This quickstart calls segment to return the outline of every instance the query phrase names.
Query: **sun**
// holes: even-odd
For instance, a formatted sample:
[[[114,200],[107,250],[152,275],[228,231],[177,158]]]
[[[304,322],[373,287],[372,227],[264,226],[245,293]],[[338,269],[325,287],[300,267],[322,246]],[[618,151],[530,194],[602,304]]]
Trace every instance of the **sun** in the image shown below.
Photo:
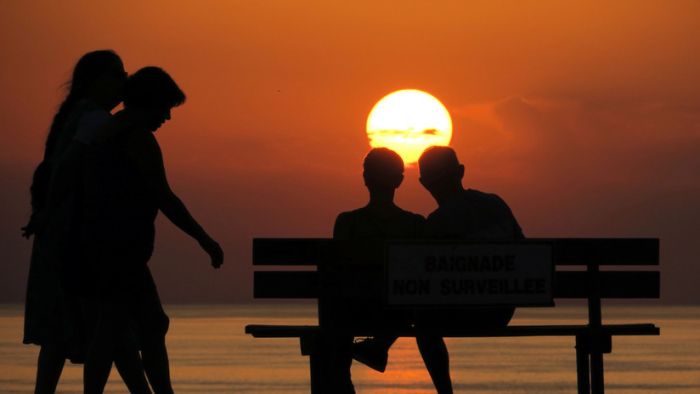
[[[419,90],[408,89],[396,91],[382,98],[372,109],[367,119],[367,134],[371,148],[385,147],[396,151],[402,158],[407,166],[415,164],[423,151],[428,147],[434,145],[449,145],[452,133],[452,123],[449,113],[439,100],[427,93]]]

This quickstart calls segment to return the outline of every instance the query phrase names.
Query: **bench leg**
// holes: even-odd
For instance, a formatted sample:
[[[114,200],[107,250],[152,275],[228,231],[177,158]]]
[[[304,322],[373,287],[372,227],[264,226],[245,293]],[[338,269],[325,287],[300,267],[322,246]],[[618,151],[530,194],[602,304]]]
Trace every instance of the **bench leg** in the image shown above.
[[[308,343],[301,347],[307,351],[309,356],[310,372],[311,394],[356,394],[350,378],[350,367],[352,360],[350,353],[350,346],[352,343],[352,337],[344,338],[333,336],[326,336],[320,333],[304,340]],[[342,356],[347,349],[347,358]],[[347,371],[345,369],[344,361],[347,361]],[[310,341],[311,345],[307,345]]]
[[[578,394],[590,394],[590,380],[589,357],[589,346],[587,337],[580,335],[576,335],[576,351],[577,373]]]
[[[591,378],[592,394],[604,394],[604,377],[603,356],[602,352],[597,351],[590,354],[591,370]]]
[[[326,366],[327,362],[327,354],[326,343],[323,342],[320,334],[314,334],[305,336],[300,338],[302,355],[308,355],[309,357],[311,394],[325,394],[329,393],[330,388],[327,381],[328,373]]]

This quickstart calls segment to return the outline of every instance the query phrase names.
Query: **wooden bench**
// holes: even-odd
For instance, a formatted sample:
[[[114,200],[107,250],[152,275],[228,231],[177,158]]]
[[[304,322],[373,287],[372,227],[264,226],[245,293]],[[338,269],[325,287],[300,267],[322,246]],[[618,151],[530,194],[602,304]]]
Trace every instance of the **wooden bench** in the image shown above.
[[[426,244],[426,241],[341,241],[329,239],[253,239],[253,265],[264,267],[254,272],[254,298],[269,299],[319,299],[319,324],[307,326],[265,325],[247,325],[246,332],[256,338],[300,338],[302,355],[310,355],[311,393],[327,393],[322,371],[324,352],[319,349],[319,339],[322,334],[350,335],[359,337],[385,335],[412,337],[419,335],[438,335],[444,337],[500,337],[575,336],[577,369],[578,393],[604,393],[603,354],[612,352],[612,337],[624,335],[659,335],[660,331],[653,323],[623,324],[602,324],[601,299],[660,298],[659,239],[533,239],[514,241],[457,241],[449,243],[467,246],[480,244],[528,247],[542,245],[549,247],[552,270],[550,297],[556,299],[587,299],[588,324],[574,325],[510,325],[502,328],[488,329],[444,327],[422,328],[405,326],[400,328],[378,327],[369,323],[351,327],[343,327],[329,322],[323,309],[332,307],[327,300],[340,294],[366,302],[369,297],[376,306],[389,308],[387,290],[392,284],[384,267],[389,267],[390,256],[388,250],[398,244]],[[416,308],[441,308],[429,302]],[[509,301],[508,305],[519,307],[523,305]],[[645,266],[642,270],[631,266]],[[527,301],[526,306],[532,306],[533,302]]]

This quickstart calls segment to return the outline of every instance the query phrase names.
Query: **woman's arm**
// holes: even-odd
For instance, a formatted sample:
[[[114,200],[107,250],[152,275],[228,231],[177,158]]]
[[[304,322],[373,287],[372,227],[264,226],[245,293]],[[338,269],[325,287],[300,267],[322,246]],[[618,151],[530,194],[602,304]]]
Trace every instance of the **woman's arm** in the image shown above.
[[[73,140],[66,149],[66,150],[57,163],[49,182],[48,194],[44,210],[33,215],[27,226],[22,228],[24,237],[28,238],[45,227],[57,210],[67,194],[79,187],[79,183],[82,176],[83,162],[87,147],[84,143]]]
[[[137,165],[151,193],[155,199],[159,208],[172,223],[199,242],[200,246],[210,255],[213,267],[218,269],[223,262],[223,252],[218,243],[211,238],[190,214],[186,207],[170,188],[166,177],[161,150],[153,134],[146,130],[135,130],[132,134],[127,145],[127,152],[129,156]]]

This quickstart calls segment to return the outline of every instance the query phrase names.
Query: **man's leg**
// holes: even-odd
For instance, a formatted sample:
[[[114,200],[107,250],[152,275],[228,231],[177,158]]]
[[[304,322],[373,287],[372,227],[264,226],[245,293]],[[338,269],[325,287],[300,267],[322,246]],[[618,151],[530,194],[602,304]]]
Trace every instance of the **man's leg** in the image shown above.
[[[332,387],[331,388],[333,393],[342,394],[355,394],[354,386],[352,382],[351,375],[352,356],[351,349],[353,342],[353,337],[349,336],[330,336],[327,339],[327,349],[329,353],[328,357],[330,369],[329,374]]]
[[[164,311],[156,290],[155,289],[146,294],[137,312],[140,329],[143,364],[144,369],[155,394],[172,394],[173,390],[170,376],[169,361],[165,340],[165,336],[169,327],[169,319]]]
[[[150,394],[152,393],[145,375],[142,361],[137,348],[134,346],[126,346],[118,350],[114,357],[114,364],[128,389],[131,394]]]
[[[398,338],[398,336],[382,335],[371,338],[369,338],[355,342],[352,346],[352,355],[354,359],[382,373],[385,371],[388,361],[388,351]]]
[[[84,372],[84,394],[102,394],[110,373],[116,351],[116,347],[122,345],[122,337],[127,327],[130,318],[125,305],[115,302],[102,302],[99,307],[98,320],[92,339],[88,347],[85,361]]]
[[[432,336],[420,336],[415,339],[427,369],[439,394],[452,394],[453,392],[449,369],[449,355],[446,346],[442,337]]]

